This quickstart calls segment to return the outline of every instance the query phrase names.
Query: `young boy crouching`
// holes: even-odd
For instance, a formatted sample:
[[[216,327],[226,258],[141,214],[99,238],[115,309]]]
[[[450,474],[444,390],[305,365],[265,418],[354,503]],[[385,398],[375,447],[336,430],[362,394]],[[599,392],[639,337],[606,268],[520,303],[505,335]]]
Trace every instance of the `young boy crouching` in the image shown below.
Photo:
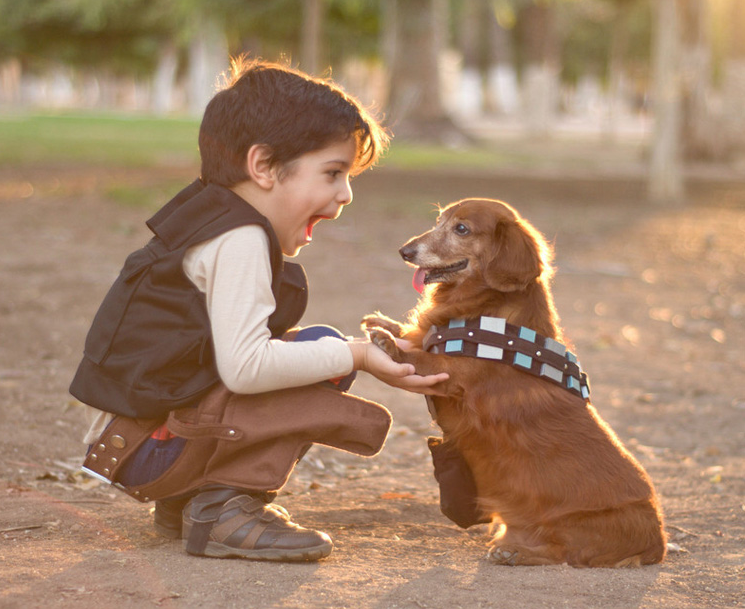
[[[264,560],[315,560],[329,555],[333,546],[329,535],[294,524],[284,509],[271,503],[308,447],[317,442],[370,457],[380,451],[390,425],[390,415],[384,407],[347,393],[357,370],[363,370],[394,386],[426,394],[445,375],[417,376],[410,365],[397,364],[365,338],[347,340],[335,329],[323,326],[295,329],[305,309],[308,285],[301,265],[284,261],[311,242],[313,227],[322,220],[334,220],[353,199],[349,179],[374,164],[387,143],[385,131],[358,103],[334,84],[276,64],[241,59],[234,62],[230,83],[208,103],[200,128],[201,177],[181,191],[146,223],[155,235],[144,247],[131,254],[97,313],[87,337],[84,355],[69,391],[98,413],[84,441],[90,446],[84,467],[141,501],[155,500],[155,527],[161,534],[184,538],[185,549],[193,555],[241,557]]]

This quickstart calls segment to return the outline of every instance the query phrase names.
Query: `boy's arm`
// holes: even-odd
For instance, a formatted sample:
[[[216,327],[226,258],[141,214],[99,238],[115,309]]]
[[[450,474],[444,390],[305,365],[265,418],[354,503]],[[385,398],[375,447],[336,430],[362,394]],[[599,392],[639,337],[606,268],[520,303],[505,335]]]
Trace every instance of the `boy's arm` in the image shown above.
[[[286,342],[272,338],[266,322],[276,306],[271,289],[271,270],[268,251],[268,238],[259,226],[248,226],[236,229],[197,246],[186,255],[183,267],[187,275],[206,296],[212,327],[217,367],[223,382],[232,392],[249,394],[305,385],[348,374],[352,369],[352,357],[343,340],[329,337],[310,342]]]

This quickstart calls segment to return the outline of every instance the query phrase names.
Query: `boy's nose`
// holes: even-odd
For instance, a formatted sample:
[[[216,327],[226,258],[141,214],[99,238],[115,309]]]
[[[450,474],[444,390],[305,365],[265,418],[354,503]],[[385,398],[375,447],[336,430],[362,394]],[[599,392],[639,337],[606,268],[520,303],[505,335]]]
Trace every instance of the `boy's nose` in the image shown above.
[[[352,202],[353,198],[353,193],[352,189],[351,184],[347,181],[344,188],[340,191],[339,195],[338,200],[341,205],[346,205]]]

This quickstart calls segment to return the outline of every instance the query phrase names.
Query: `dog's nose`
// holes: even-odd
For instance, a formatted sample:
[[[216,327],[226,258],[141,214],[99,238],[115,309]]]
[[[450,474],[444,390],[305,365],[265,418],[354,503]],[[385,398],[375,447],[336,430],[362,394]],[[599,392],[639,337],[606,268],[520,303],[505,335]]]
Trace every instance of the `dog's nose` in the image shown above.
[[[410,262],[416,257],[417,249],[415,245],[406,244],[400,248],[399,252],[401,256],[406,262]]]

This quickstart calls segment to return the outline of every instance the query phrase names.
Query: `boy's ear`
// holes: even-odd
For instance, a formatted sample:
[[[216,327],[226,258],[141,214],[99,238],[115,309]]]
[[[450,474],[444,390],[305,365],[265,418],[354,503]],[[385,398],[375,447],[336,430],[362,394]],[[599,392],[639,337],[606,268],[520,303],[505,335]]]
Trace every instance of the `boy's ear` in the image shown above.
[[[246,161],[247,165],[247,172],[251,180],[263,189],[270,189],[276,180],[276,173],[270,162],[272,150],[269,146],[262,144],[255,144],[249,148]]]

